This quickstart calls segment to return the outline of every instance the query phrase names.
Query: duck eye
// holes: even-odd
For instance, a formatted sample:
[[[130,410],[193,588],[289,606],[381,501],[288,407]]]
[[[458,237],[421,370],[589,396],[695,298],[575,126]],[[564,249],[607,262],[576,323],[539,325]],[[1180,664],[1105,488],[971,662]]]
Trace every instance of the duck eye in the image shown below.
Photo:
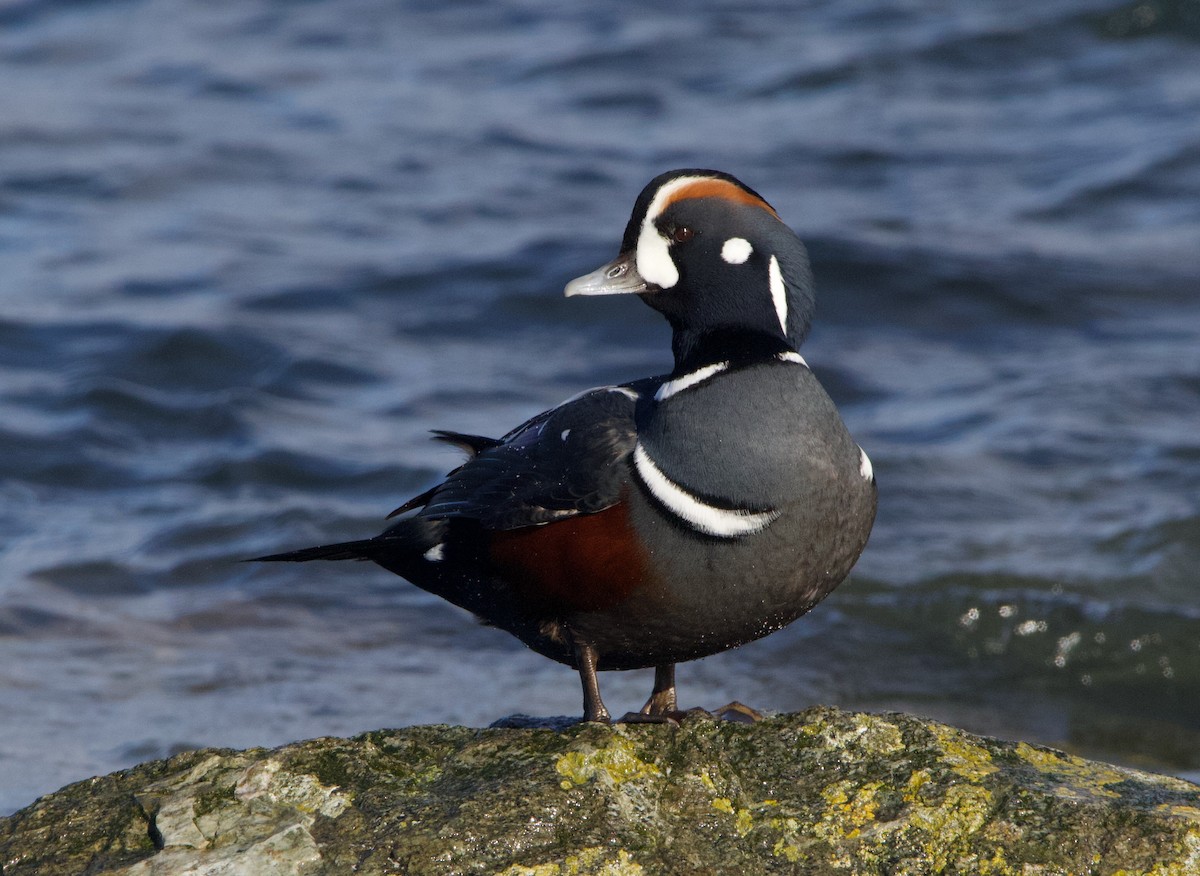
[[[687,226],[676,226],[671,235],[674,242],[679,243],[684,243],[692,239],[694,235],[694,230]]]

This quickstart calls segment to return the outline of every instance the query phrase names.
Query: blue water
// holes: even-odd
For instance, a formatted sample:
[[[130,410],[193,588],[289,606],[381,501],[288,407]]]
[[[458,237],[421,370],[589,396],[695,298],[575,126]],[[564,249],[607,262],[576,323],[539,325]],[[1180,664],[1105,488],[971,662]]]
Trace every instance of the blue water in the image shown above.
[[[259,567],[235,562],[249,555],[378,532],[385,513],[456,463],[455,453],[426,440],[435,426],[494,435],[582,388],[665,370],[669,337],[658,316],[634,300],[563,300],[562,284],[613,256],[635,194],[652,175],[677,165],[724,168],[762,192],[812,246],[820,314],[806,353],[875,463],[882,503],[873,539],[852,579],[809,617],[765,641],[679,669],[684,704],[908,709],[993,733],[1196,777],[1200,755],[1200,3],[1017,1],[987,6],[930,2],[613,4],[317,2],[8,2],[0,3],[0,813],[68,782],[196,745],[252,746],[422,722],[484,724],[511,712],[579,714],[574,675],[386,573],[367,566]],[[604,676],[605,698],[617,712],[640,704],[651,683],[645,672]]]

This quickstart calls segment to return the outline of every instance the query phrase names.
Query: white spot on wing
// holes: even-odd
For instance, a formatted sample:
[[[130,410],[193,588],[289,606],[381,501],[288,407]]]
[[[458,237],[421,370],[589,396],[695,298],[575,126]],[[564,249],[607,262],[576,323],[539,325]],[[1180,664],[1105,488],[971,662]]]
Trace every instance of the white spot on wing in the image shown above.
[[[730,538],[748,535],[761,531],[778,517],[780,512],[774,511],[755,512],[741,509],[726,509],[716,507],[701,500],[666,476],[658,467],[639,442],[634,449],[634,464],[639,475],[653,496],[669,511],[693,529],[712,536]]]
[[[873,478],[873,467],[871,462],[863,449],[860,446],[860,474],[864,480],[871,481]]]
[[[724,261],[730,264],[742,264],[747,261],[753,250],[749,241],[739,237],[734,237],[726,240],[722,247],[721,256]]]
[[[724,361],[707,366],[673,380],[663,383],[655,394],[656,401],[661,401],[681,391],[704,381],[728,368],[730,362]]]
[[[803,365],[808,367],[805,359],[798,352],[790,351],[777,354],[777,358],[781,361],[794,363]]]
[[[444,543],[439,543],[423,553],[423,558],[429,562],[441,562],[444,558]]]
[[[787,328],[788,305],[786,294],[786,288],[777,259],[773,254],[769,262],[769,282],[772,299],[782,331],[786,336]]]

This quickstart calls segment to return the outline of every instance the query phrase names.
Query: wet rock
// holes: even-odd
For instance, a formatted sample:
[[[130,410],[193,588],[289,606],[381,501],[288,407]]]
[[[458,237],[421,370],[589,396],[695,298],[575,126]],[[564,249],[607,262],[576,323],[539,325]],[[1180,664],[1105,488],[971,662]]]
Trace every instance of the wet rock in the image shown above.
[[[503,874],[509,876],[742,873],[847,874],[1148,874],[1174,876],[1200,873],[1200,787],[1180,780],[1088,761],[1038,746],[985,739],[911,716],[858,714],[822,708],[746,724],[690,718],[681,725],[578,725],[564,729],[423,727],[369,733],[352,740],[320,739],[269,750],[191,752],[64,788],[0,822],[0,865],[4,876],[35,874],[190,874]]]

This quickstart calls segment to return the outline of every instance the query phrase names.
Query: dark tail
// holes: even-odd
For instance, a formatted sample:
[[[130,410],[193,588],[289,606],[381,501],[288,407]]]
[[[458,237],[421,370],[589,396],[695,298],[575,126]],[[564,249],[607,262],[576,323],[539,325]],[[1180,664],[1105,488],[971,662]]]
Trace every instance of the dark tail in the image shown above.
[[[313,547],[281,553],[257,557],[246,560],[248,562],[302,562],[314,560],[368,560],[377,556],[383,546],[380,539],[376,538]]]

